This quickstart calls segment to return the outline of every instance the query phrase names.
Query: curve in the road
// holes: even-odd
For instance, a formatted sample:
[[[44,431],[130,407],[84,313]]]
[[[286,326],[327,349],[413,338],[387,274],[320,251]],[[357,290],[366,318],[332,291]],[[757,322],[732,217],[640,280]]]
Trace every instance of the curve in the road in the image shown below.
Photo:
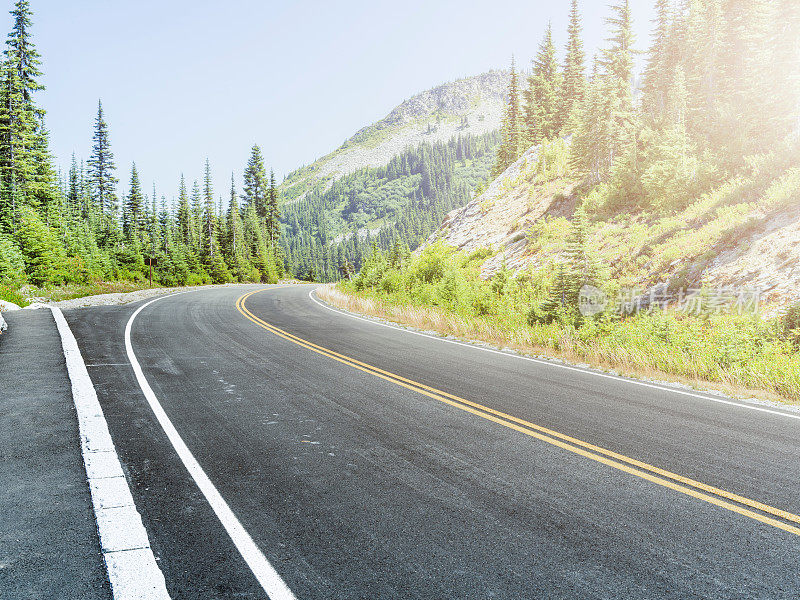
[[[288,341],[349,366],[460,409],[560,448],[649,481],[796,535],[800,535],[800,528],[790,523],[800,524],[800,516],[692,479],[558,432],[401,376],[320,346],[272,325],[252,313],[246,306],[246,300],[252,295],[267,290],[255,290],[239,297],[236,303],[237,309],[248,319],[257,325]]]
[[[134,321],[141,311],[158,300],[176,295],[172,294],[154,299],[141,305],[131,316],[126,324],[124,337],[126,351],[139,386],[158,421],[181,460],[217,516],[239,552],[271,600],[296,600],[294,595],[233,512],[225,500],[193,455],[170,420],[148,382],[133,350],[131,339],[131,331]]]

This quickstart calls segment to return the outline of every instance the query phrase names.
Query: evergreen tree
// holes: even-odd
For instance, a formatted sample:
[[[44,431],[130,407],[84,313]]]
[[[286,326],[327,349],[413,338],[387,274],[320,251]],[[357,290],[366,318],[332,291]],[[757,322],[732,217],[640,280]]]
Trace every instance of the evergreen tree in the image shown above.
[[[278,191],[274,171],[270,171],[269,186],[267,196],[267,203],[266,226],[270,246],[273,252],[275,252],[280,232],[280,220]]]
[[[17,0],[11,13],[14,25],[7,39],[2,66],[2,89],[0,93],[0,233],[12,231],[16,228],[18,212],[23,205],[36,203],[29,193],[29,186],[36,175],[37,160],[50,160],[46,145],[46,138],[42,139],[41,122],[44,113],[34,105],[33,93],[44,88],[36,79],[41,76],[39,55],[31,39],[30,30],[32,23],[28,0]]]
[[[578,0],[571,0],[570,19],[568,30],[568,38],[565,62],[563,72],[563,82],[560,100],[558,122],[557,126],[560,130],[567,126],[573,111],[579,107],[585,96],[586,80],[584,63],[585,57],[581,35],[582,28],[578,6]]]
[[[669,48],[668,44],[671,25],[671,0],[656,0],[655,9],[656,7],[655,27],[652,37],[652,43],[649,54],[649,60],[645,71],[642,104],[644,111],[654,120],[658,119],[665,109],[667,88],[672,80],[672,70],[675,66],[669,63]]]
[[[741,157],[767,147],[773,141],[768,135],[770,129],[764,126],[764,112],[758,108],[770,94],[769,70],[765,68],[771,58],[772,48],[764,44],[769,23],[768,18],[769,0],[723,0],[724,21],[718,69],[721,75],[720,88],[720,118],[711,141],[716,147],[724,149],[726,161],[738,163]]]
[[[128,196],[125,202],[123,222],[123,233],[128,240],[139,237],[143,224],[143,206],[144,200],[136,165],[134,162],[132,165]]]
[[[603,52],[603,56],[599,64],[603,69],[592,78],[587,95],[581,106],[575,138],[571,148],[573,165],[580,170],[590,173],[596,182],[603,181],[610,171],[616,158],[632,147],[636,150],[636,114],[634,110],[631,86],[633,63],[633,41],[632,22],[629,0],[619,0],[612,7],[612,15],[608,20],[611,30],[610,47]]]
[[[191,195],[191,209],[190,213],[191,219],[191,242],[192,250],[196,253],[201,252],[202,241],[204,237],[203,232],[203,206],[200,189],[196,179],[193,183]]]
[[[209,160],[206,158],[204,177],[203,197],[204,201],[203,216],[202,222],[203,226],[202,248],[204,253],[213,257],[216,243],[216,223],[211,174]]]
[[[609,48],[603,52],[601,63],[614,91],[618,97],[621,109],[630,109],[632,102],[631,88],[633,76],[633,50],[634,38],[630,5],[630,0],[618,0],[611,6],[612,14],[607,20],[611,30],[611,37],[607,40],[610,44]]]
[[[268,186],[262,153],[258,145],[254,145],[251,150],[251,153],[244,171],[244,193],[242,198],[246,206],[252,205],[255,209],[257,216],[262,219],[266,219],[268,213],[267,202]]]
[[[177,215],[177,223],[178,237],[185,246],[191,247],[192,229],[191,216],[187,191],[183,174],[182,173],[180,182]]]
[[[76,159],[74,152],[71,159],[71,163],[68,175],[67,203],[68,209],[73,216],[77,218],[86,218],[82,213],[80,181],[80,176]]]
[[[107,229],[111,226],[118,210],[116,192],[116,185],[118,181],[114,175],[115,169],[114,159],[109,140],[108,126],[105,120],[101,101],[99,101],[97,114],[95,122],[92,153],[91,157],[87,162],[89,169],[89,178],[92,201],[105,217]]]
[[[549,24],[533,64],[533,68],[525,94],[526,101],[524,118],[525,130],[525,145],[529,146],[537,144],[546,139],[550,139],[556,136],[560,130],[559,112],[560,106],[559,92],[561,88],[561,77],[558,71],[555,48],[552,37],[552,29]]]
[[[519,83],[514,60],[512,56],[511,71],[507,102],[502,122],[501,131],[502,140],[497,155],[497,160],[492,172],[493,177],[499,175],[518,159],[522,151],[523,135],[523,127],[519,95]]]
[[[770,35],[770,42],[775,51],[770,70],[770,78],[773,83],[773,95],[768,96],[770,113],[775,117],[768,123],[772,138],[782,139],[787,133],[798,130],[798,117],[800,117],[800,59],[800,4],[793,0],[777,0]]]

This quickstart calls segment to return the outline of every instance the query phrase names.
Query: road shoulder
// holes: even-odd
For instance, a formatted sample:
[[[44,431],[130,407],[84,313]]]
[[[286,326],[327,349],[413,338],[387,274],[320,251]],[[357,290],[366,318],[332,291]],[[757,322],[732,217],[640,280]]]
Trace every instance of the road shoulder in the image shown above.
[[[0,436],[2,455],[0,464],[0,564],[0,596],[11,598],[78,598],[88,600],[111,598],[80,450],[78,423],[59,335],[50,310],[8,312],[9,329],[0,337],[0,411],[4,416]]]

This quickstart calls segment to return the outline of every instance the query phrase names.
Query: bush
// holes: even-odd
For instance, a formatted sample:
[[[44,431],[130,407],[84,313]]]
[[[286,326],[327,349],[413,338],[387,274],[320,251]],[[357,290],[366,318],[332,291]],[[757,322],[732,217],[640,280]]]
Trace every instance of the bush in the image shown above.
[[[784,337],[793,343],[794,348],[800,348],[800,302],[791,305],[780,321]]]
[[[444,276],[446,260],[452,255],[453,251],[441,242],[438,242],[425,249],[411,265],[411,271],[412,275],[421,281],[427,283],[434,283],[439,281]]]
[[[22,253],[9,236],[0,236],[0,281],[9,286],[17,286],[25,282],[26,277],[25,270],[25,261]]]
[[[37,286],[54,285],[65,283],[65,253],[54,232],[41,221],[38,215],[32,208],[24,207],[20,211],[20,215],[18,227],[15,233],[15,241],[22,254],[29,281]]]

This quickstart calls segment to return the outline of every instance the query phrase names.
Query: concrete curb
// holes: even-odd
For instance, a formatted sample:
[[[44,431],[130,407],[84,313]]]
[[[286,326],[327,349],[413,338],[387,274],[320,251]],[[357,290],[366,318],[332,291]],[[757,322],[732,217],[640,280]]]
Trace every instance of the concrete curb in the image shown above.
[[[0,334],[7,330],[8,326],[1,312],[0,314]]]
[[[72,384],[72,394],[78,418],[82,452],[103,554],[114,600],[169,600],[164,577],[155,560],[147,534],[125,478],[98,399],[75,338],[59,308],[50,307],[61,338],[69,376]]]

